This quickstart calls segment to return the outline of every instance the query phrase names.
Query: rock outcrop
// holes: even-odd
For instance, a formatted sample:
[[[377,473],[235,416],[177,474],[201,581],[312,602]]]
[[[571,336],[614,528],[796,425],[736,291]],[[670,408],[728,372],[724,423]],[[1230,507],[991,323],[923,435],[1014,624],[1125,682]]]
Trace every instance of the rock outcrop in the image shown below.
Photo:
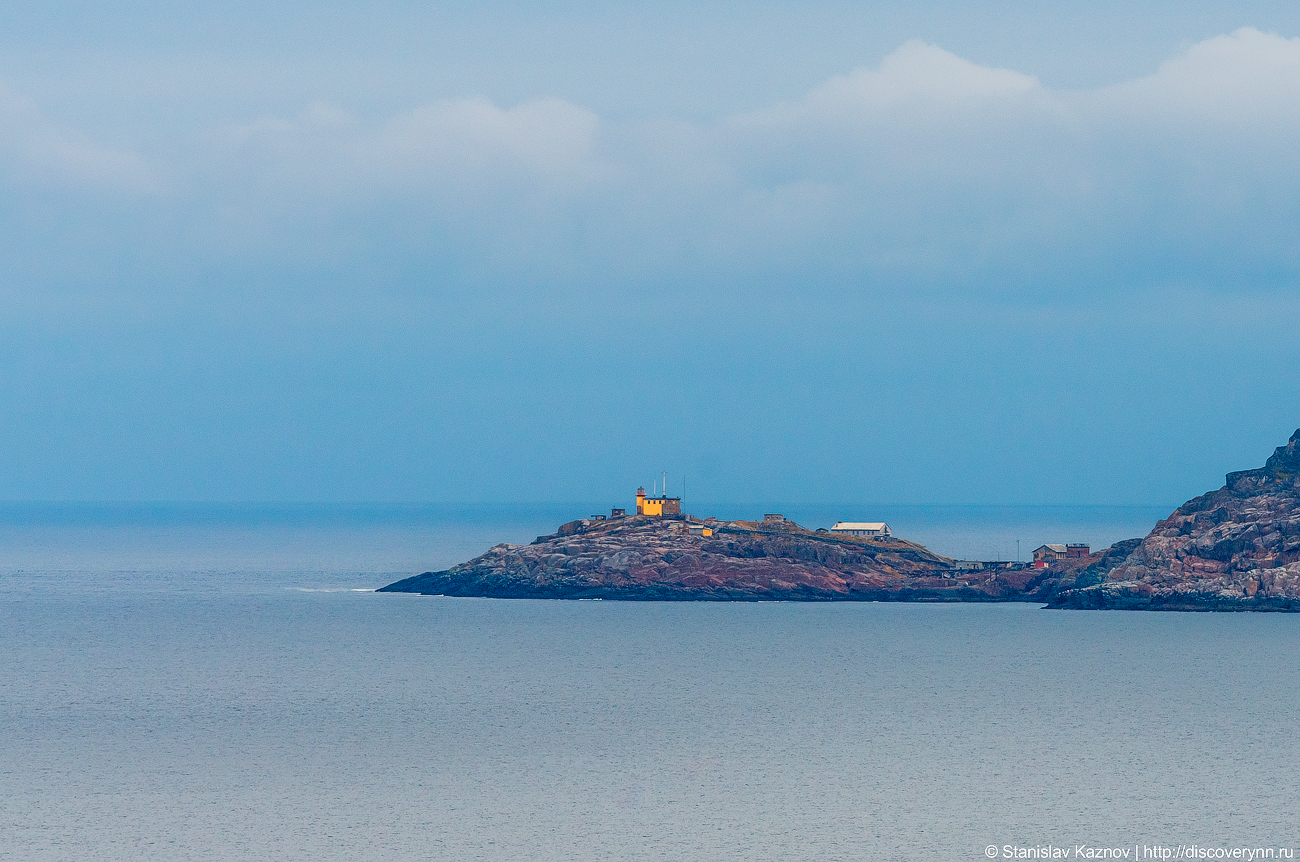
[[[1284,446],[1278,448],[1262,468],[1229,473],[1223,488],[1190,500],[1165,519],[1097,584],[1060,585],[1048,607],[1167,610],[1300,611],[1300,428]]]
[[[956,573],[951,561],[911,542],[834,536],[824,531],[809,531],[792,522],[704,522],[687,516],[679,520],[632,516],[601,521],[575,521],[528,545],[499,544],[477,558],[444,571],[426,573],[386,586],[380,591],[480,597],[649,600],[980,601],[1034,600],[1024,592],[1032,571]],[[713,536],[696,535],[690,528],[708,524]]]
[[[1057,560],[1045,569],[1040,569],[1026,585],[1026,592],[1037,600],[1048,601],[1063,591],[1080,589],[1102,583],[1108,574],[1125,561],[1129,555],[1143,540],[1139,537],[1115,543],[1111,546],[1082,557]]]

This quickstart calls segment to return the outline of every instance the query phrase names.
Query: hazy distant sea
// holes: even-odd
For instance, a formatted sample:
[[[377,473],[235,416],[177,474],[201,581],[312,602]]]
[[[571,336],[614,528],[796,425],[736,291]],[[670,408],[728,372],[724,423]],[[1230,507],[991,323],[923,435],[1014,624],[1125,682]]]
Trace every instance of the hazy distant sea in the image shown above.
[[[1046,612],[1032,605],[756,604],[495,601],[368,593],[396,578],[470,558],[497,541],[525,541],[597,506],[535,512],[499,507],[361,507],[0,506],[0,859],[319,860],[739,860],[984,859],[987,845],[1173,845],[1294,847],[1300,814],[1300,616]],[[1171,508],[796,507],[764,506],[815,527],[840,518],[876,519],[948,556],[1009,559],[1046,541],[1108,542],[1142,534]],[[702,512],[751,517],[761,512],[715,505]]]

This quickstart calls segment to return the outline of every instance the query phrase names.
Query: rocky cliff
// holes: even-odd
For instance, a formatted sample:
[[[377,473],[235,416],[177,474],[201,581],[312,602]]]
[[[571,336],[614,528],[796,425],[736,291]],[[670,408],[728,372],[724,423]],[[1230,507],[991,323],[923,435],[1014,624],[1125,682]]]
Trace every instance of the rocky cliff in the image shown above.
[[[1032,572],[954,572],[952,561],[911,542],[833,536],[823,531],[809,531],[792,522],[709,522],[713,536],[694,535],[690,526],[705,523],[689,517],[677,520],[633,516],[602,521],[576,521],[528,545],[497,545],[479,557],[444,571],[426,573],[386,586],[380,591],[482,597],[653,600],[805,600],[984,601],[1033,600],[1024,590]]]
[[[1223,488],[1190,500],[1165,519],[1097,584],[1063,585],[1050,600],[1049,607],[1169,610],[1239,610],[1300,611],[1300,428],[1284,447],[1278,447],[1262,468],[1227,474]]]

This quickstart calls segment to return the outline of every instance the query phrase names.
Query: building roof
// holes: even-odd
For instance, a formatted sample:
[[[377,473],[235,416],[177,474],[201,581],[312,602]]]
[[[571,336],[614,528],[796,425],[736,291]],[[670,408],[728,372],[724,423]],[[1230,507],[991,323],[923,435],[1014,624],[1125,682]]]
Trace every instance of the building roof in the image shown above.
[[[838,522],[830,529],[835,530],[860,530],[881,531],[887,528],[887,524],[883,522]]]
[[[1046,544],[1035,550],[1039,550],[1048,549],[1060,553],[1065,553],[1067,549],[1066,545],[1057,543],[1053,543],[1049,544]]]

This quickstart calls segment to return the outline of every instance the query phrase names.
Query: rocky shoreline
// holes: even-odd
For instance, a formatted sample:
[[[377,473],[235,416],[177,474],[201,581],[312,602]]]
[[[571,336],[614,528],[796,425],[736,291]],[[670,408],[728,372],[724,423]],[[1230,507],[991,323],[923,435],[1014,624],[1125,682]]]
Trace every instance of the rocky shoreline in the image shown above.
[[[1278,447],[1262,468],[1227,474],[1223,488],[1192,499],[1162,521],[1103,580],[1094,585],[1062,590],[1048,604],[1058,608],[1208,611],[1300,611],[1300,432],[1298,428],[1285,446]]]
[[[1300,611],[1300,428],[1285,446],[1279,447],[1263,468],[1228,474],[1225,487],[1187,502],[1142,539],[1132,539],[1083,557],[1056,561],[1044,569],[1006,566],[969,570],[914,543],[899,539],[833,535],[825,530],[809,530],[791,521],[720,521],[689,516],[653,517],[640,515],[573,521],[527,545],[498,544],[480,557],[442,571],[425,573],[382,587],[379,591],[467,597],[713,601],[776,601],[1039,602],[1049,608],[1211,611]]]

